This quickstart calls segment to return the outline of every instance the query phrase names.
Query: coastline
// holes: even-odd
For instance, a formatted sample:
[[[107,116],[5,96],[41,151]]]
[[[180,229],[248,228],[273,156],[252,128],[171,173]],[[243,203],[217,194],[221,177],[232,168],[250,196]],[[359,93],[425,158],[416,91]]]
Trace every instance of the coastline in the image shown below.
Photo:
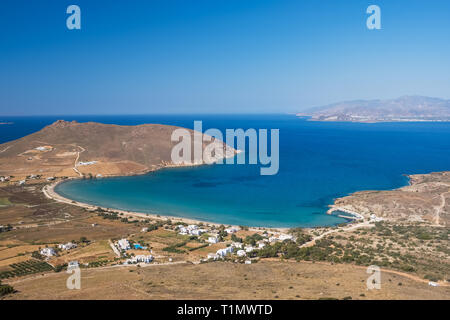
[[[126,217],[131,217],[145,219],[153,219],[161,221],[170,220],[173,222],[180,222],[190,224],[204,224],[216,227],[227,224],[225,224],[202,220],[180,217],[150,213],[146,213],[134,211],[130,211],[93,205],[70,199],[61,195],[55,191],[55,186],[66,181],[62,180],[45,185],[42,189],[43,194],[48,198],[58,202],[77,206],[86,209],[90,211],[94,211],[100,208],[105,211],[118,213]],[[266,230],[268,231],[285,233],[292,228],[276,227],[262,227],[248,226],[250,231]],[[237,225],[230,225],[233,227],[240,227]],[[80,178],[70,178],[70,180],[78,179]]]
[[[111,208],[90,204],[70,199],[63,196],[55,191],[55,187],[68,180],[61,180],[44,186],[41,190],[47,198],[63,203],[74,205],[84,208],[90,211],[94,211],[99,208],[109,212],[114,212],[127,217],[133,217],[143,219],[153,219],[161,221],[168,220],[190,224],[204,224],[216,227],[226,224],[203,220],[167,215],[156,213],[149,213]],[[332,215],[336,212],[346,213],[349,215],[337,214],[336,216],[348,220],[342,223],[347,227],[350,225],[357,225],[372,221],[372,217],[344,206],[335,204],[337,199],[336,198],[333,203],[329,205],[325,214]],[[246,226],[252,231],[265,230],[275,232],[285,233],[293,227],[282,227]],[[204,164],[164,164],[160,167],[135,174],[140,175],[166,168],[187,167],[206,165]],[[412,178],[415,176],[410,174],[404,174],[408,179],[407,185],[397,188],[388,190],[399,190],[413,184]],[[318,228],[335,228],[340,229],[340,226],[322,226]],[[69,180],[79,180],[81,177],[71,177]],[[110,177],[119,177],[124,175],[111,175]],[[313,227],[305,227],[302,229],[316,229]],[[237,225],[230,225],[234,227],[240,227]],[[350,195],[361,191],[354,192]]]

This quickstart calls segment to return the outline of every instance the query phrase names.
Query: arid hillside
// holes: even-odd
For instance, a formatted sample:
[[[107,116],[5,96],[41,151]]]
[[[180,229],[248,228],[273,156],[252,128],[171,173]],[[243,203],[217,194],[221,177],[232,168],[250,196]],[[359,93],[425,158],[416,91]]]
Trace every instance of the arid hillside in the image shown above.
[[[450,172],[439,172],[437,173],[410,175],[410,185],[399,189],[392,190],[370,191],[365,191],[357,192],[346,197],[336,199],[335,206],[341,208],[360,213],[367,217],[373,214],[379,217],[392,220],[416,222],[427,221],[437,226],[448,226],[450,218]]]
[[[108,175],[123,175],[134,174],[153,170],[166,165],[174,165],[171,161],[171,151],[176,142],[171,141],[172,132],[178,127],[155,124],[147,124],[135,126],[123,126],[90,122],[86,123],[70,122],[60,120],[37,132],[17,140],[0,145],[0,175],[11,175],[22,177],[30,175],[55,176]],[[234,154],[234,149],[229,148],[229,153]]]
[[[380,100],[360,100],[340,102],[325,106],[308,109],[298,114],[298,116],[306,116],[311,117],[310,120],[317,121],[339,121],[362,122],[375,122],[422,121],[450,121],[450,101],[443,99],[419,96],[404,96],[396,99]]]

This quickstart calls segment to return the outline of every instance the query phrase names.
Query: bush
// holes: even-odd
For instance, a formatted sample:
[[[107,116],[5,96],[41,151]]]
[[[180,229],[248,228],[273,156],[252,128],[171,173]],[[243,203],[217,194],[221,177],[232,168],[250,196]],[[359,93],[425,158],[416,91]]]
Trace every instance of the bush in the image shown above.
[[[13,293],[15,291],[13,287],[9,285],[0,283],[0,297],[2,297],[9,294]]]

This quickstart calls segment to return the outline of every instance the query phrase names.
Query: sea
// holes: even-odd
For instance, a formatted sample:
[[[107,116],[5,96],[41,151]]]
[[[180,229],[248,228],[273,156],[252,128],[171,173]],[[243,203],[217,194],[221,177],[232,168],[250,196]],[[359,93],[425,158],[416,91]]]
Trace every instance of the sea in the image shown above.
[[[348,221],[335,215],[327,215],[326,211],[335,198],[345,196],[357,191],[395,189],[409,184],[406,175],[450,170],[450,123],[440,122],[378,123],[314,122],[293,115],[279,114],[251,115],[186,115],[173,115],[61,116],[31,117],[0,117],[0,122],[11,122],[0,126],[0,143],[7,142],[37,131],[59,119],[83,122],[91,121],[123,125],[135,125],[147,123],[166,124],[193,128],[195,119],[203,122],[203,129],[216,128],[223,132],[227,129],[279,129],[279,174],[266,176],[260,175],[261,165],[240,164],[230,165],[217,164],[192,167],[162,169],[145,175],[84,180],[74,180],[57,185],[56,191],[65,197],[90,204],[111,208],[194,219],[224,224],[269,227],[311,227],[336,225]]]

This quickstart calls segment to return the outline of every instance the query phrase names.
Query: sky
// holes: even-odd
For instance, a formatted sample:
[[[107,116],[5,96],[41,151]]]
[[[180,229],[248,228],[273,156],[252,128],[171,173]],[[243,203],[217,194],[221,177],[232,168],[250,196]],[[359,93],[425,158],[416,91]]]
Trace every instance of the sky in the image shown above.
[[[421,95],[450,99],[450,0],[333,1],[327,0],[128,0],[101,1],[97,0],[2,0],[0,10],[0,115],[122,114],[183,113],[284,113],[346,100],[395,98],[404,95]],[[81,30],[69,30],[66,26],[67,6],[77,4],[81,10]],[[381,10],[381,30],[369,30],[366,25],[368,5],[377,4]]]

